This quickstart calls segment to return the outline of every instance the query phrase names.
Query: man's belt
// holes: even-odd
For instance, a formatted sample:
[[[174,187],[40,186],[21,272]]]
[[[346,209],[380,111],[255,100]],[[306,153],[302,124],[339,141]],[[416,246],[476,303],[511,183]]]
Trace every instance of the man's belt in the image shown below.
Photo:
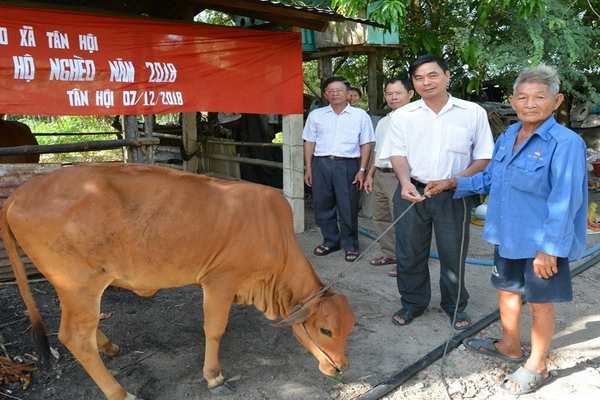
[[[412,178],[411,177],[411,182],[416,188],[423,189],[426,187],[426,184]],[[442,192],[452,191],[449,189],[447,189]]]
[[[376,167],[377,171],[384,173],[390,173],[394,172],[393,168],[386,168]]]
[[[348,157],[341,157],[330,155],[326,155],[328,156],[320,156],[320,157],[329,159],[330,160],[340,161],[347,160],[354,160],[358,159],[358,157],[354,158]]]
[[[416,180],[412,178],[411,177],[411,182],[415,187],[420,188],[425,188],[426,186],[426,184]]]

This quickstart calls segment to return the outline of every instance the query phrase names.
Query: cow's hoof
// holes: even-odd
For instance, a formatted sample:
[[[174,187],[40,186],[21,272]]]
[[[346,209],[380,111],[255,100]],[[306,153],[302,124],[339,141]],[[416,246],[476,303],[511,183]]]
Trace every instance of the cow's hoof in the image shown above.
[[[231,395],[235,393],[235,388],[226,382],[221,385],[217,386],[213,388],[209,389],[212,394],[219,395]]]
[[[119,354],[120,350],[120,347],[111,343],[111,345],[109,346],[107,346],[107,348],[101,351],[111,357],[113,357]]]

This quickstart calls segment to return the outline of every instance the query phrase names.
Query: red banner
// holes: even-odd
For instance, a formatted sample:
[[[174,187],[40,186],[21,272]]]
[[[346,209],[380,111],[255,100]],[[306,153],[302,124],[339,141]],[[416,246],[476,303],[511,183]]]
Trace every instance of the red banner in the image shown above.
[[[196,24],[162,22],[52,10],[0,6],[0,113],[35,115],[137,115],[161,113],[211,111],[270,114],[299,114],[303,112],[302,48],[300,33],[270,32]]]

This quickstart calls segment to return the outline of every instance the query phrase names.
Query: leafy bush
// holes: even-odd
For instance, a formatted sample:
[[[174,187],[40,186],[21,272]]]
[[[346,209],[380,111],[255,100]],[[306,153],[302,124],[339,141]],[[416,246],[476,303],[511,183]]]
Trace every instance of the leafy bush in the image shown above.
[[[275,137],[272,141],[272,143],[283,143],[283,132],[279,132],[275,134]]]
[[[79,143],[88,141],[115,140],[118,133],[111,125],[112,117],[84,116],[58,116],[54,117],[40,116],[17,116],[17,118],[12,118],[28,125],[34,134],[45,134],[35,136],[40,145]],[[65,153],[41,154],[39,162],[48,163],[102,162],[123,160],[123,149],[118,149]],[[115,132],[111,133],[97,134],[99,132]]]

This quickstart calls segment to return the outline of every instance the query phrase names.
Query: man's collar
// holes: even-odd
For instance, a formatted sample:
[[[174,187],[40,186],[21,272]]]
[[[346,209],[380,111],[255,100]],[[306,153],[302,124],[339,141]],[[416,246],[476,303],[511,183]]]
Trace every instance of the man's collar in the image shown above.
[[[342,111],[340,113],[348,112],[348,108],[351,107],[349,103],[346,103],[346,105]],[[329,112],[332,112],[337,114],[331,105],[332,104],[329,104],[325,107],[327,107]]]

